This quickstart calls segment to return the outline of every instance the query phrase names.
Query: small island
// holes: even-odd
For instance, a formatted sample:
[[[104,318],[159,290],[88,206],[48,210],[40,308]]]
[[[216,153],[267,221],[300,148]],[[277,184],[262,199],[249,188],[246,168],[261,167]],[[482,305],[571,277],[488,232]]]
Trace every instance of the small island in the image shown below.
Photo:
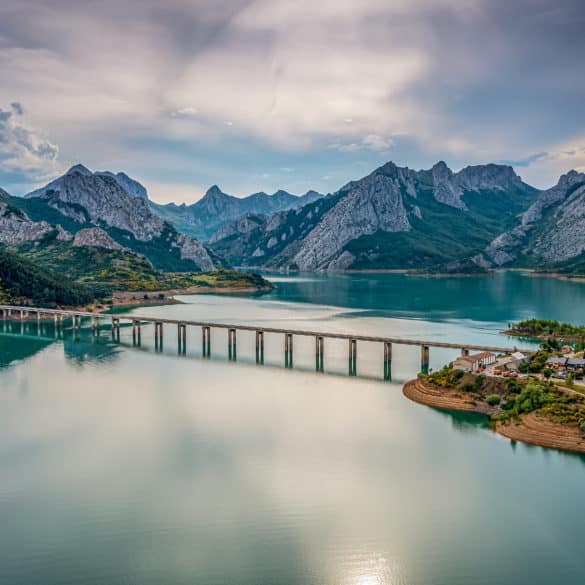
[[[534,339],[551,340],[570,342],[581,344],[581,349],[585,349],[585,326],[581,325],[574,325],[553,320],[547,320],[534,318],[516,323],[510,323],[507,330],[502,333],[507,335]]]
[[[481,413],[489,417],[496,432],[510,439],[544,447],[580,453],[585,453],[585,395],[577,390],[556,385],[550,381],[533,378],[525,379],[494,377],[465,372],[449,366],[428,375],[420,374],[418,378],[407,383],[403,390],[404,395],[415,402],[444,410],[455,410]]]

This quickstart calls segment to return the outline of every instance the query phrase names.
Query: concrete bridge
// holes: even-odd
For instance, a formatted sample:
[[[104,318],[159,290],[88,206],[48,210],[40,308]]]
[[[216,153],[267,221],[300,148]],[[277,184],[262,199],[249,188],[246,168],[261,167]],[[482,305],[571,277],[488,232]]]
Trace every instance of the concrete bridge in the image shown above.
[[[119,341],[121,323],[125,322],[132,327],[132,336],[134,345],[141,346],[142,325],[154,324],[154,332],[155,349],[160,352],[163,347],[164,327],[175,327],[177,334],[177,345],[179,353],[185,354],[187,342],[186,328],[200,328],[202,337],[202,351],[204,357],[211,357],[211,329],[222,329],[228,331],[228,359],[235,361],[237,357],[237,331],[255,332],[256,348],[256,363],[264,364],[264,337],[266,333],[284,335],[284,362],[286,368],[293,368],[294,337],[311,337],[315,339],[315,363],[317,371],[324,371],[324,347],[326,339],[340,339],[348,341],[348,369],[350,377],[357,375],[358,342],[370,342],[383,344],[384,354],[384,379],[391,379],[392,353],[393,345],[419,346],[420,350],[421,371],[428,374],[430,357],[430,348],[445,348],[459,350],[462,355],[469,355],[469,351],[489,352],[505,354],[515,351],[530,353],[531,349],[519,350],[515,348],[411,339],[289,329],[248,325],[167,319],[126,314],[104,314],[80,311],[4,305],[0,305],[0,318],[11,320],[25,320],[34,318],[38,321],[52,319],[57,329],[62,329],[69,319],[73,328],[79,330],[84,319],[90,321],[92,333],[97,334],[104,323],[110,326],[113,341]]]

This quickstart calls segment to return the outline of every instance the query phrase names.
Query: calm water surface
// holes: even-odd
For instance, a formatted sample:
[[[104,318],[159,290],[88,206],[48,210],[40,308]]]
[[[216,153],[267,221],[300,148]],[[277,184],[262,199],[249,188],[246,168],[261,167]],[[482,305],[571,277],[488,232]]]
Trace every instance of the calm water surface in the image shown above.
[[[327,343],[325,361],[329,374],[315,374],[313,340],[295,340],[295,371],[282,370],[282,338],[266,336],[266,366],[254,366],[253,336],[238,333],[238,363],[227,363],[225,333],[212,334],[213,360],[201,360],[201,331],[188,330],[188,356],[176,356],[176,330],[165,330],[164,354],[154,354],[151,329],[144,328],[142,349],[131,348],[131,331],[124,327],[119,345],[112,343],[106,330],[95,340],[85,329],[76,340],[70,331],[57,340],[51,326],[0,323],[0,583],[10,585],[112,584],[371,585],[582,585],[585,581],[585,458],[512,443],[492,433],[481,418],[440,412],[408,402],[401,394],[400,381],[417,373],[419,356],[415,348],[394,348],[393,383],[381,381],[381,347],[359,344],[357,379],[347,377],[346,343]],[[397,275],[276,277],[278,289],[269,295],[251,299],[210,296],[185,297],[183,305],[136,309],[137,314],[271,325],[507,345],[528,344],[499,334],[509,321],[531,316],[573,320],[585,314],[585,285],[504,273],[491,278],[418,279]],[[431,351],[434,368],[455,354]]]

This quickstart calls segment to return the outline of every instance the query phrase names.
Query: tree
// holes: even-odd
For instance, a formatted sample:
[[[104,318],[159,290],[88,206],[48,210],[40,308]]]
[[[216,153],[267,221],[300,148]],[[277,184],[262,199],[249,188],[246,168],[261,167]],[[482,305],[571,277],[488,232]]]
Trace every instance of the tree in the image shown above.
[[[548,380],[552,375],[553,371],[549,368],[545,368],[543,372],[544,377]]]

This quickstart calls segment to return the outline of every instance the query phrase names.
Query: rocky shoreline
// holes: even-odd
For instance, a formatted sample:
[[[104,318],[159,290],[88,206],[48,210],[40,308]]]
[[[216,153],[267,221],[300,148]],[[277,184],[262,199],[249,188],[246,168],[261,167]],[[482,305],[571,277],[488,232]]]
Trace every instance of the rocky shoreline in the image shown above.
[[[585,454],[585,439],[578,428],[554,422],[550,419],[535,412],[523,414],[515,420],[503,422],[495,421],[493,428],[495,432],[509,439],[547,448]],[[490,417],[498,413],[498,408],[473,400],[463,392],[453,389],[440,388],[420,379],[416,379],[406,383],[403,389],[403,394],[412,401],[439,409],[480,413]]]

